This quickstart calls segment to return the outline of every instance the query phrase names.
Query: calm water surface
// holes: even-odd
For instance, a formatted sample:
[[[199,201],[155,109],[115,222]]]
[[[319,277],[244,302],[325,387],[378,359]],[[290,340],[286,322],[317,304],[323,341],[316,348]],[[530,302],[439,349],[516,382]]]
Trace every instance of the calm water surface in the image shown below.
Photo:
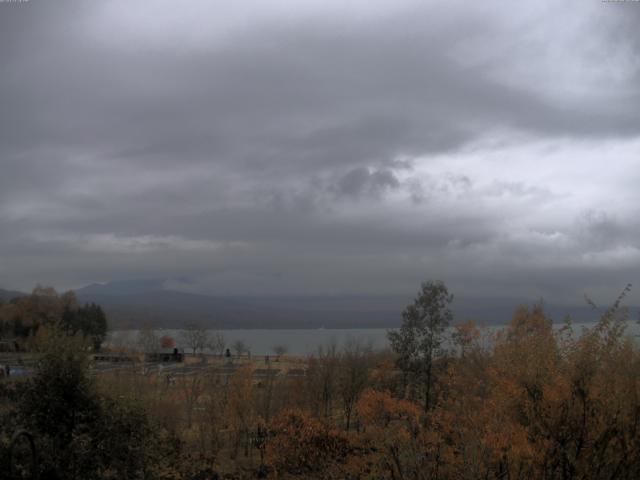
[[[335,343],[339,349],[349,341],[356,340],[364,344],[369,344],[375,349],[383,349],[388,347],[387,335],[388,329],[372,328],[374,329],[259,329],[237,330],[218,330],[224,337],[226,344],[230,347],[238,340],[243,341],[253,355],[273,355],[273,346],[284,345],[290,355],[307,355],[317,352],[319,347],[325,347]],[[111,331],[107,342],[115,345],[134,345],[138,332],[134,330]],[[181,342],[181,330],[166,329],[157,331],[158,335],[167,335],[173,337],[179,347],[185,347]],[[634,321],[629,321],[626,333],[637,337],[640,333],[640,326]],[[592,327],[595,323],[575,323],[573,327],[575,333],[579,334],[584,327]],[[489,326],[483,328],[487,336],[504,326]],[[564,324],[556,324],[555,328],[560,328]]]

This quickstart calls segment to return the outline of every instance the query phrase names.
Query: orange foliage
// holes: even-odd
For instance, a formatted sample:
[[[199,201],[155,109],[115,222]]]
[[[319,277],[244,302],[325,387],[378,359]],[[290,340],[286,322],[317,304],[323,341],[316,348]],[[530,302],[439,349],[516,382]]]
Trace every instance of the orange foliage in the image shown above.
[[[171,336],[165,335],[163,336],[162,336],[160,340],[161,348],[174,348],[175,346],[175,341]]]
[[[386,427],[390,424],[392,420],[403,420],[412,424],[417,424],[421,412],[419,407],[414,403],[404,400],[396,399],[387,391],[383,392],[371,389],[367,389],[361,396],[357,405],[357,412],[364,426]]]
[[[270,424],[271,437],[266,446],[266,460],[276,473],[288,473],[301,474],[307,472],[320,471],[327,468],[330,464],[343,461],[349,450],[349,443],[345,434],[312,417],[303,411],[296,409],[285,409]]]

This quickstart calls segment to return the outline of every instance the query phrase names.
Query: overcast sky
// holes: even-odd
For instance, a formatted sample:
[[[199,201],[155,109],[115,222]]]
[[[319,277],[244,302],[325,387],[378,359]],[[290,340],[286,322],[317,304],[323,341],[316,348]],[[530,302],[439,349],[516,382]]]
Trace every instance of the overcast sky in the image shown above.
[[[152,277],[172,278],[172,287],[217,294],[412,294],[425,279],[444,279],[455,293],[469,296],[534,297],[577,303],[586,292],[604,300],[640,278],[640,2],[606,3],[599,0],[503,2],[431,1],[236,1],[174,0],[52,1],[0,2],[0,288],[28,289],[41,282],[63,289],[98,281]]]

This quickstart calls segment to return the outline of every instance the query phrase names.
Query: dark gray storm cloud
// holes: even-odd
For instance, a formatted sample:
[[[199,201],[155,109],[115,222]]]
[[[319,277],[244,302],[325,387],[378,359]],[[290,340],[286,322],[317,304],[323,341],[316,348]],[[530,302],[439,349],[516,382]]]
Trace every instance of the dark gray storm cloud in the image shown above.
[[[637,277],[640,257],[637,184],[640,179],[640,62],[639,5],[595,2],[526,2],[517,6],[494,1],[474,7],[465,2],[356,2],[347,7],[331,2],[268,2],[224,6],[203,2],[33,1],[0,5],[0,286],[26,289],[38,281],[68,287],[101,280],[156,276],[189,278],[189,289],[218,293],[411,293],[423,278],[444,278],[460,293],[490,295],[544,295],[568,301],[588,290],[609,294]]]

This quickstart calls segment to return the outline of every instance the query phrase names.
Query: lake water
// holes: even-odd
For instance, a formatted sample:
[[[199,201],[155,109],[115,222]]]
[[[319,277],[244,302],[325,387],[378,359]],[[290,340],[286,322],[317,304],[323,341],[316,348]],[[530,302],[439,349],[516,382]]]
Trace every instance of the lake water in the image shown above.
[[[235,341],[243,341],[253,355],[274,355],[273,347],[279,345],[285,346],[289,355],[307,355],[317,352],[319,347],[335,344],[339,347],[352,339],[370,345],[375,349],[382,349],[388,346],[386,336],[388,329],[248,329],[244,330],[216,330],[224,336],[225,342],[230,349]],[[115,331],[110,333],[107,343],[118,345],[133,345],[137,336],[137,331],[132,330],[128,331]],[[174,338],[178,347],[186,347],[180,343],[181,331],[177,330],[166,329],[157,331],[157,335],[167,335]]]
[[[319,347],[325,347],[334,343],[339,348],[351,340],[356,340],[364,344],[369,344],[375,349],[383,349],[388,347],[387,333],[389,329],[375,328],[371,329],[256,329],[236,330],[218,330],[224,337],[227,346],[231,347],[233,343],[240,340],[247,346],[252,355],[273,355],[273,346],[282,345],[286,347],[289,355],[309,355],[317,352]],[[137,330],[122,330],[110,332],[107,342],[113,345],[128,346],[135,345]],[[175,339],[177,346],[181,348],[186,347],[181,342],[181,330],[157,330],[158,335],[168,335]],[[629,321],[626,333],[637,337],[640,333],[640,326],[634,321]],[[574,323],[574,333],[580,333],[583,327],[592,327],[594,322],[587,323]],[[489,326],[483,328],[487,335],[505,326]],[[555,324],[556,329],[561,327],[565,324]]]

